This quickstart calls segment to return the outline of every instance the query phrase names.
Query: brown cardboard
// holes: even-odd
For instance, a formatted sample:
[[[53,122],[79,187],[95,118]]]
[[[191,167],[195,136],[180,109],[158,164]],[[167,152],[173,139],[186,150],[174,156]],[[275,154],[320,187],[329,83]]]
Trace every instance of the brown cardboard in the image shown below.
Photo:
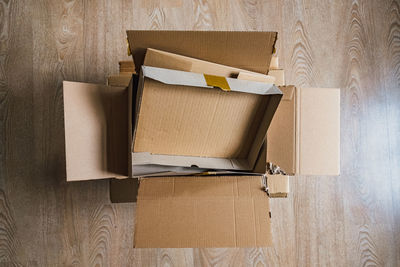
[[[180,177],[146,178],[140,180],[136,217],[134,244],[135,248],[161,248],[206,247],[263,247],[271,245],[271,232],[269,212],[269,200],[267,194],[263,190],[260,176],[201,177]]]
[[[275,77],[267,75],[262,74],[250,73],[244,72],[240,72],[237,78],[238,79],[255,81],[260,82],[276,84],[275,81]]]
[[[146,66],[150,66],[170,69],[194,72],[197,73],[202,73],[234,78],[238,77],[240,75],[249,75],[257,77],[262,77],[261,82],[274,83],[274,77],[233,67],[214,63],[194,58],[184,56],[150,48],[148,48],[145,55],[144,64]]]
[[[125,74],[113,75],[109,76],[107,80],[107,85],[112,86],[123,87],[127,87],[129,84],[132,77],[132,73],[123,73]]]
[[[297,174],[306,175],[339,175],[340,171],[340,89],[336,88],[296,88],[292,86],[280,87],[284,95],[270,126],[267,139],[267,160],[281,167],[282,170],[291,175]]]
[[[225,169],[252,170],[265,137],[267,129],[281,96],[279,90],[264,83],[251,82],[237,79],[226,78],[231,88],[231,92],[225,92],[217,88],[207,88],[203,76],[199,74],[151,67],[142,67],[146,72],[152,70],[156,75],[142,74],[139,91],[138,106],[134,131],[133,160],[139,164],[154,164],[190,167],[194,165],[200,168],[213,169]],[[253,94],[232,91],[245,89],[250,92],[259,92],[259,88],[266,88],[268,95]],[[176,81],[174,77],[185,82],[194,81],[193,86],[184,86]],[[161,72],[168,72],[166,76]],[[204,85],[200,85],[202,78]]]
[[[135,73],[135,66],[131,59],[128,61],[120,61],[119,64],[119,73],[122,74],[126,73],[130,74]]]
[[[147,48],[152,48],[189,57],[196,58],[211,62],[265,74],[268,72],[269,67],[277,36],[277,32],[246,32],[224,31],[165,31],[131,30],[127,32],[130,49],[133,55],[137,73],[139,73],[140,68],[144,61],[145,53]]]
[[[273,55],[271,59],[270,68],[270,70],[274,70],[279,69],[279,61],[278,56],[274,55]]]
[[[269,197],[276,198],[286,198],[289,192],[290,192],[289,185],[289,176],[280,174],[276,174],[272,175],[267,175],[267,181],[268,191]]]
[[[128,140],[128,102],[127,100],[128,92],[126,88],[108,86],[64,81],[63,86],[64,110],[65,137],[66,169],[67,181],[85,180],[118,177],[127,177],[129,165],[128,156],[129,141]]]
[[[270,71],[269,69],[268,76],[275,78],[274,79],[274,84],[278,86],[284,86],[286,85],[285,81],[284,70],[282,69],[271,69]]]

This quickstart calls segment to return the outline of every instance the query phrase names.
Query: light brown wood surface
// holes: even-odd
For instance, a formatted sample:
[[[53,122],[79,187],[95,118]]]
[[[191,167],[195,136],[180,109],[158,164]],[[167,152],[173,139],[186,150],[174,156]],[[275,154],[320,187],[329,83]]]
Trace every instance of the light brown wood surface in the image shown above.
[[[216,1],[194,0],[101,0],[95,1],[79,0],[0,0],[0,266],[227,266],[400,266],[400,1],[348,1],[226,0]],[[127,59],[125,29],[267,30],[277,30],[280,65],[286,69],[287,82],[300,86],[341,87],[341,172],[341,177],[294,177],[290,182],[292,192],[288,199],[271,199],[274,248],[251,249],[132,249],[135,204],[110,204],[108,181],[65,183],[65,168],[61,81],[68,80],[104,83],[106,75],[118,72],[118,61]]]

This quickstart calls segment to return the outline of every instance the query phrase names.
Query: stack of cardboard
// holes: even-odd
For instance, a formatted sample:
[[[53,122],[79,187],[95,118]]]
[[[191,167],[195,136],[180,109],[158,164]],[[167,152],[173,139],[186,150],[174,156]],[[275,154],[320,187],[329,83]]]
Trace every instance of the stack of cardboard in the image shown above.
[[[66,151],[66,172],[68,181],[111,178],[110,191],[112,203],[137,201],[135,232],[135,247],[255,247],[271,245],[269,197],[286,197],[289,191],[288,174],[339,175],[339,89],[316,89],[285,86],[283,72],[277,68],[276,59],[271,60],[277,36],[277,32],[204,32],[182,31],[127,31],[130,48],[134,61],[120,63],[120,74],[108,77],[108,86],[70,82],[64,82],[64,104]],[[267,161],[279,166],[278,172],[267,168]]]

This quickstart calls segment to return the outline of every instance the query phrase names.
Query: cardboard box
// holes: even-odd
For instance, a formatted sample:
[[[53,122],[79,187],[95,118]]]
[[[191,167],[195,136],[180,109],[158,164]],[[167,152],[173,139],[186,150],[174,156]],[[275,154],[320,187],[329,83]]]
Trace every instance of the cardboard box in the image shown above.
[[[133,176],[132,163],[138,163],[149,166],[194,167],[217,168],[252,171],[260,168],[265,172],[266,151],[263,145],[266,131],[281,98],[281,93],[270,85],[223,77],[219,77],[159,68],[144,67],[140,79],[133,79],[127,88],[64,82],[64,96],[66,140],[67,180],[78,180],[108,178],[113,177],[124,178]],[[264,176],[220,176],[141,178],[138,198],[135,237],[135,247],[219,247],[268,246],[271,242],[269,203],[263,185]],[[140,62],[144,50],[156,40],[154,48],[179,48],[177,52],[183,51],[186,56],[196,55],[212,62],[267,74],[270,58],[276,38],[276,33],[194,32],[128,32],[128,38],[134,36],[134,45],[130,44],[136,63]],[[124,193],[135,198],[138,187],[138,179],[111,181],[111,199],[116,200]],[[239,92],[244,88],[252,90],[254,94]],[[145,155],[145,161],[139,162],[141,156]],[[141,64],[135,64],[137,73]],[[248,46],[249,39],[253,41],[252,46]],[[152,155],[157,155],[157,160],[152,159]]]
[[[270,224],[269,199],[265,191],[266,183],[264,175],[254,176],[216,176],[155,177],[141,178],[139,188],[139,180],[134,178],[126,179],[121,178],[133,177],[132,164],[132,149],[138,149],[132,144],[133,130],[140,120],[140,110],[138,104],[144,105],[148,102],[147,110],[151,115],[156,102],[152,97],[159,94],[164,100],[166,92],[160,92],[151,88],[159,82],[143,74],[141,78],[143,84],[139,85],[139,76],[134,76],[128,88],[64,82],[64,96],[66,140],[67,180],[95,179],[116,177],[122,180],[111,179],[110,187],[111,201],[116,202],[135,201],[138,197],[135,230],[135,247],[249,247],[270,246],[272,238]],[[241,79],[259,78],[268,73],[268,68],[276,38],[276,33],[214,32],[186,32],[128,31],[130,49],[133,53],[137,74],[143,63],[145,51],[149,47],[189,57],[197,57],[215,64],[224,64],[234,68],[248,70],[241,73]],[[302,137],[295,137],[293,142],[285,143],[279,139],[277,132],[283,131],[279,124],[272,122],[275,126],[275,135],[268,135],[268,154],[273,139],[278,140],[275,145],[275,150],[290,148],[302,141]],[[268,183],[270,197],[282,195],[287,191],[287,176],[277,180],[275,175]],[[256,173],[265,170],[267,152],[265,144],[258,152],[252,171]],[[296,116],[289,112],[289,126],[309,131],[309,126],[297,123]],[[217,155],[220,151],[211,149],[204,154],[228,159],[236,153],[227,150],[221,155]],[[167,173],[172,174],[177,171],[168,169],[177,167],[158,164],[145,164],[140,167],[158,168],[163,171],[167,168]],[[309,115],[306,108],[302,103],[310,104],[307,99],[301,103],[299,119]],[[149,82],[150,88],[147,95],[132,89],[137,88],[145,88],[147,78]],[[200,88],[217,94],[229,93],[216,88]],[[149,127],[145,127],[140,138],[146,138]],[[162,125],[162,121],[154,120],[150,127]],[[267,155],[278,160],[286,157],[279,157],[279,153]],[[287,105],[279,105],[278,110],[284,113]],[[136,112],[130,112],[133,98]],[[175,90],[176,98],[170,98],[174,101],[181,96]],[[290,94],[285,93],[284,97],[290,102]],[[200,155],[202,151],[198,146],[196,153]],[[182,151],[188,151],[183,147],[176,146]],[[152,142],[140,146],[150,147]],[[280,115],[284,121],[287,114]],[[158,112],[167,112],[165,107]],[[170,114],[175,118],[180,114]],[[294,128],[294,132],[303,132]],[[233,77],[229,74],[220,76]],[[250,73],[257,72],[262,76]],[[308,153],[297,153],[302,156]]]

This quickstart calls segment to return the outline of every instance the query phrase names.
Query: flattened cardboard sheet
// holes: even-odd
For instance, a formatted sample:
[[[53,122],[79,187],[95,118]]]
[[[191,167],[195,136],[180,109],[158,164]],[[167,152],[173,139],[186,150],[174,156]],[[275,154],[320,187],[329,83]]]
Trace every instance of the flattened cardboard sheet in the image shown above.
[[[269,212],[269,199],[262,187],[261,176],[232,176],[200,177],[177,177],[145,178],[140,180],[136,217],[134,244],[135,248],[147,248],[238,247],[265,247],[271,245],[271,230]]]
[[[144,60],[146,49],[151,48],[190,57],[247,70],[266,74],[268,71],[277,36],[277,32],[246,32],[224,31],[160,31],[138,30],[128,30],[127,34],[130,50],[133,55],[137,73],[139,73],[140,68]]]
[[[128,92],[126,88],[65,81],[63,85],[65,137],[66,167],[67,181],[86,180],[119,177],[127,177],[130,163],[128,159],[129,146],[128,121]]]

